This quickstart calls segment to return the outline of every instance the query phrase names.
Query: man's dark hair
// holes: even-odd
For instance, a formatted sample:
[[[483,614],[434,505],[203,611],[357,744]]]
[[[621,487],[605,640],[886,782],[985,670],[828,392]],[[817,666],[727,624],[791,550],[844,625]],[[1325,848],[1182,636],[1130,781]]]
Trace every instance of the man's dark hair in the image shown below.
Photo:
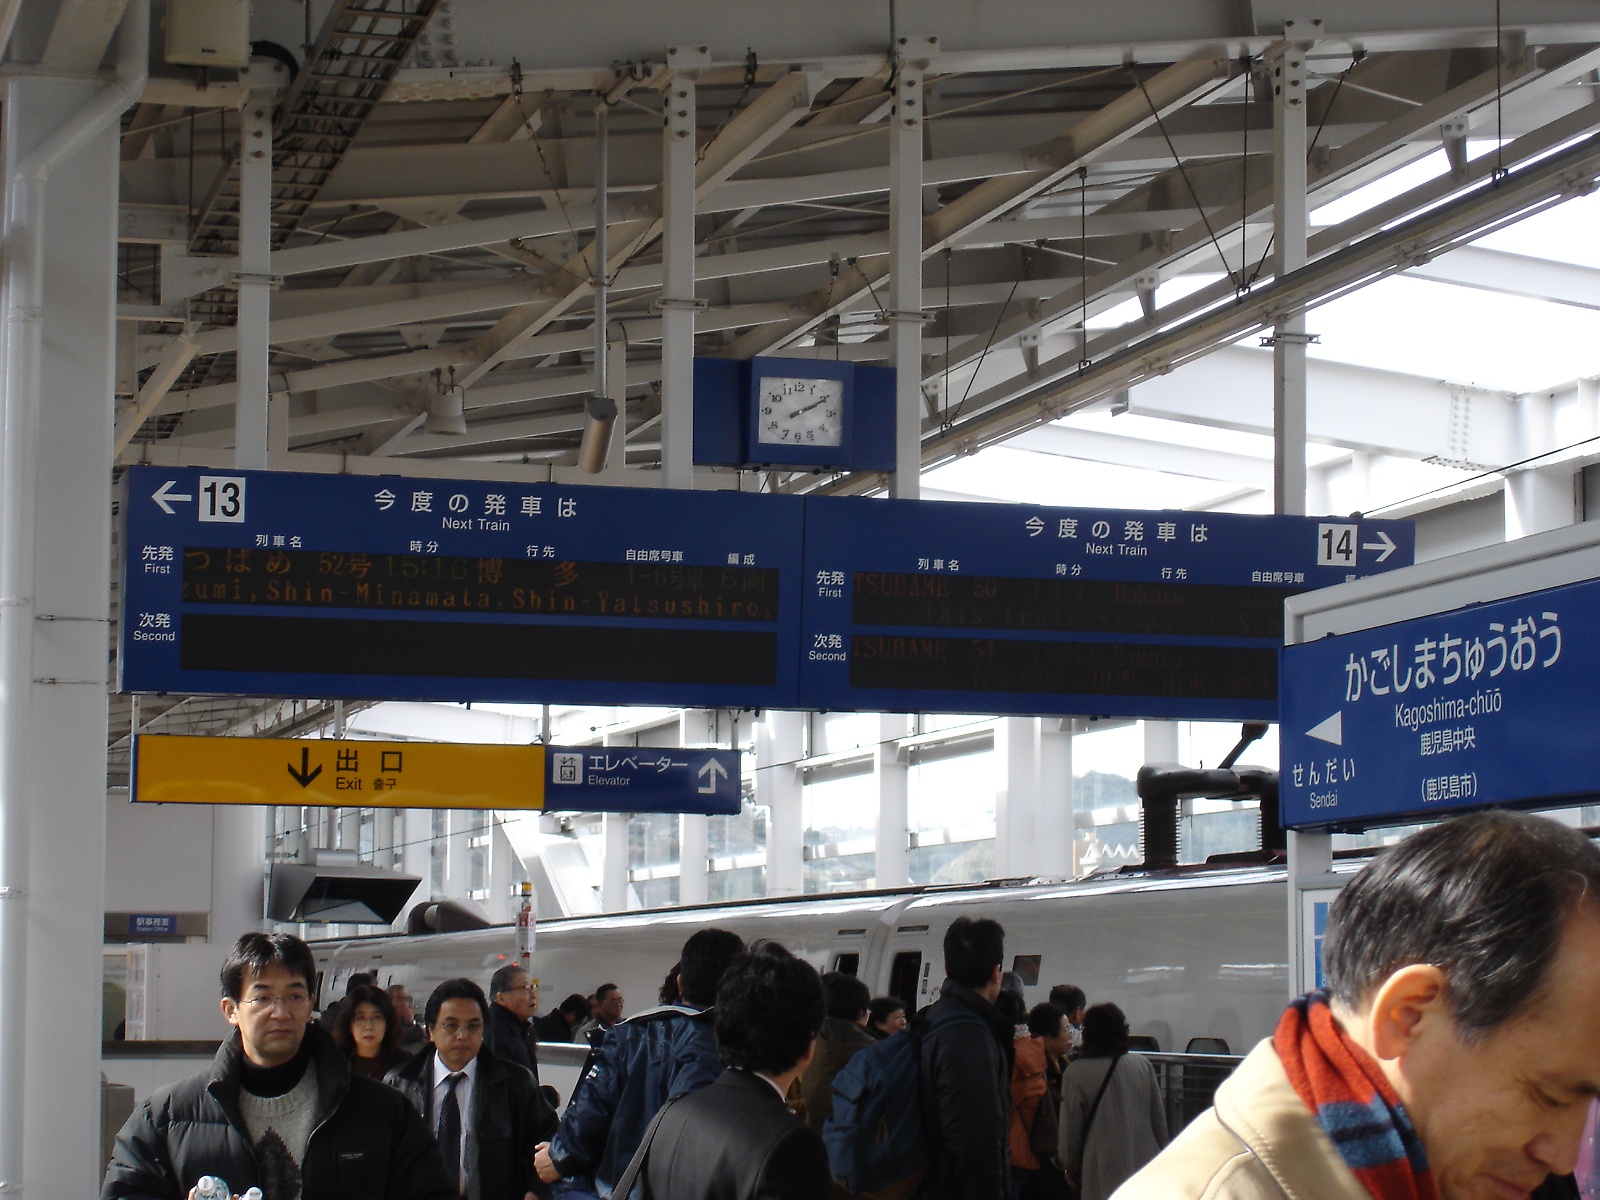
[[[1087,998],[1082,988],[1068,984],[1059,984],[1052,987],[1049,996],[1049,1002],[1062,1008],[1069,1016],[1087,1006]]]
[[[599,986],[594,994],[595,1003],[603,1003],[609,994],[619,990],[618,985],[611,983],[606,983]]]
[[[702,1008],[711,1006],[715,1000],[719,983],[729,967],[745,950],[744,940],[734,932],[708,927],[691,935],[683,945],[679,965],[679,987],[681,998],[688,1004]]]
[[[825,1009],[821,980],[815,968],[773,941],[756,942],[724,975],[716,997],[715,1030],[721,1059],[726,1065],[776,1076],[793,1068],[804,1056],[822,1024]]]
[[[1035,1005],[1027,1014],[1027,1025],[1031,1036],[1043,1038],[1060,1036],[1063,1022],[1067,1020],[1068,1014],[1064,1009],[1053,1003],[1046,1002]]]
[[[305,942],[291,934],[250,932],[241,936],[232,947],[220,973],[222,995],[235,1001],[240,999],[247,979],[261,974],[270,966],[280,966],[304,979],[308,992],[315,992],[317,978],[315,960],[311,950]]]
[[[425,1025],[431,1028],[436,1025],[442,1005],[445,1001],[453,999],[475,1000],[480,1009],[483,1019],[487,1022],[489,1015],[489,1004],[481,988],[472,980],[465,978],[457,978],[444,981],[433,990],[426,1003],[424,1019]]]
[[[856,1022],[864,1012],[868,1012],[871,1001],[870,991],[865,983],[856,977],[839,971],[829,971],[821,977],[825,1000],[825,1009],[827,1017]]]
[[[1004,955],[1004,930],[997,921],[987,918],[958,917],[951,925],[944,936],[943,948],[946,972],[956,983],[978,990],[988,984],[995,968],[1002,964]]]
[[[376,976],[369,972],[354,972],[347,981],[344,996],[349,997],[358,987],[371,986],[376,983]]]
[[[512,990],[514,978],[519,975],[528,974],[521,965],[516,963],[507,963],[496,970],[491,978],[488,991],[490,997]]]
[[[1104,1002],[1090,1007],[1086,1011],[1082,1027],[1083,1036],[1081,1057],[1107,1057],[1127,1052],[1129,1028],[1123,1011],[1114,1003]]]
[[[580,1022],[588,1019],[590,1014],[590,1005],[587,997],[582,994],[575,993],[568,995],[556,1008],[570,1018],[577,1018]]]
[[[1600,902],[1600,851],[1580,832],[1549,820],[1520,813],[1490,811],[1453,818],[1416,834],[1378,856],[1346,885],[1331,906],[1323,956],[1330,993],[1341,1005],[1357,1010],[1391,973],[1411,964],[1431,964],[1444,972],[1447,1004],[1463,1040],[1471,1042],[1521,1012],[1541,994],[1565,928],[1565,918],[1587,897]]]

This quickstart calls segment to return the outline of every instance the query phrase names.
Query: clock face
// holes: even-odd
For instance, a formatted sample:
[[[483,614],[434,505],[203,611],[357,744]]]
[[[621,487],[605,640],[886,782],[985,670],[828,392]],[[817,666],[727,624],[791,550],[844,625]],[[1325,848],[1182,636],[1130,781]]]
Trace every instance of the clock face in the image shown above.
[[[757,442],[771,446],[791,446],[840,447],[843,441],[844,421],[844,382],[840,379],[761,376],[756,391],[757,418],[755,426]]]

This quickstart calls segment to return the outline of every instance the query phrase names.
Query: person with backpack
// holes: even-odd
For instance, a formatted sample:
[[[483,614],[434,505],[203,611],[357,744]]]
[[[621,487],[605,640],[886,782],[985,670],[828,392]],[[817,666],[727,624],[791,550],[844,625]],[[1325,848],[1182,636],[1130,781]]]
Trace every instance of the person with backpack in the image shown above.
[[[832,1086],[835,1077],[856,1052],[876,1042],[864,1029],[871,995],[865,983],[853,976],[832,970],[821,977],[826,1007],[826,1016],[818,1036],[813,1057],[800,1079],[805,1122],[820,1134],[833,1111]]]
[[[921,1108],[932,1149],[921,1195],[927,1200],[993,1200],[1010,1195],[1009,1153],[1011,1081],[1015,1027],[997,1008],[1004,953],[1004,929],[993,919],[959,917],[948,928],[943,943],[946,976],[938,1000],[919,1013],[912,1024],[918,1029]]]

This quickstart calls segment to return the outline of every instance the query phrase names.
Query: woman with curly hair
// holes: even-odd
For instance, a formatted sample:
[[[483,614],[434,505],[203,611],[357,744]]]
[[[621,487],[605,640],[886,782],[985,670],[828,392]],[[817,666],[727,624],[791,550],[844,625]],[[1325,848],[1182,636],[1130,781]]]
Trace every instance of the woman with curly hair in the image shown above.
[[[388,1071],[408,1061],[410,1056],[398,1047],[402,1031],[391,1001],[385,991],[372,984],[357,986],[340,1005],[331,1033],[336,1042],[347,1056],[352,1072],[382,1081]]]

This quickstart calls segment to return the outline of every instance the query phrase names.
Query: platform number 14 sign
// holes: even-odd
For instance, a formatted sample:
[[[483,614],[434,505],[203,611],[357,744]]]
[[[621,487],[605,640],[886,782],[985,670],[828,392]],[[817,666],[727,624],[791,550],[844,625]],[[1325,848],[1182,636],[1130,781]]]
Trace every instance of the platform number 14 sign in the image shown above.
[[[1357,555],[1358,527],[1353,524],[1320,524],[1318,528],[1317,561],[1318,566],[1351,566],[1355,564]]]

